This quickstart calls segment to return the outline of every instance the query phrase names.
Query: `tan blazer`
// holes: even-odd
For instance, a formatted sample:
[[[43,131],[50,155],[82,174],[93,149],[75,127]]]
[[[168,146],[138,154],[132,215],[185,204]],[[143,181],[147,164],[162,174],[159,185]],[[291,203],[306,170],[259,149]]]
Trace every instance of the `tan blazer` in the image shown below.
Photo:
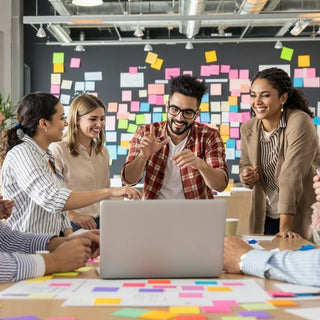
[[[278,213],[284,213],[295,214],[293,231],[298,233],[306,239],[311,239],[311,233],[309,229],[312,211],[310,207],[316,200],[313,188],[313,177],[315,174],[315,170],[320,164],[320,155],[319,142],[317,132],[312,120],[305,112],[298,110],[291,110],[287,109],[285,114],[286,120],[286,128],[280,128],[279,137],[279,156],[275,176],[278,182],[279,188],[279,192]],[[250,216],[250,233],[263,233],[266,214],[266,210],[265,185],[262,176],[260,161],[260,130],[262,122],[256,118],[252,118],[241,126],[241,148],[240,171],[241,173],[245,167],[257,165],[260,178],[253,187],[253,197],[252,208]]]

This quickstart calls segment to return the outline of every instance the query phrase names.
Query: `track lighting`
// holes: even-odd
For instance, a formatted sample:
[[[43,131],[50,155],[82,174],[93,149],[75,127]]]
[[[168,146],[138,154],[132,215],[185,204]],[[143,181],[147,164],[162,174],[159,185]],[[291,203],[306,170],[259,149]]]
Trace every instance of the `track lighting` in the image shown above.
[[[282,49],[283,46],[281,41],[278,40],[275,44],[274,48],[277,49]]]
[[[136,30],[135,30],[133,35],[136,37],[143,37],[144,35],[143,31],[139,24],[138,24],[136,28]]]
[[[37,37],[42,38],[46,37],[46,33],[41,23],[40,26],[36,34]]]
[[[146,44],[144,47],[144,51],[152,51],[153,49],[151,45],[152,44]]]
[[[192,50],[194,48],[192,43],[189,41],[186,43],[185,49],[190,50]]]

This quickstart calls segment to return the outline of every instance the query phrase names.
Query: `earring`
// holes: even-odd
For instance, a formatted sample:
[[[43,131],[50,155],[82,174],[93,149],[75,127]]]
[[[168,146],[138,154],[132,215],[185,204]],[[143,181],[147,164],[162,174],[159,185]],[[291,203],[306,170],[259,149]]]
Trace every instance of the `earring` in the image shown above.
[[[45,128],[44,131],[47,132],[47,128]]]
[[[283,105],[284,107],[284,103],[282,103],[281,112],[285,111],[284,110]]]

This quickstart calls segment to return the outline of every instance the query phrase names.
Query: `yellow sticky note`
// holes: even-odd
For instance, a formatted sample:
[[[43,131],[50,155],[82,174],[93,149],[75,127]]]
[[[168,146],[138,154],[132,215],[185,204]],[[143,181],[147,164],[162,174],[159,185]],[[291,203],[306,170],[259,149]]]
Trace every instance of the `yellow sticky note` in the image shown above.
[[[195,306],[174,306],[170,307],[170,313],[183,314],[199,314],[201,313],[199,307]]]
[[[89,271],[93,269],[93,267],[82,267],[75,270],[77,272],[85,272]]]
[[[232,291],[230,287],[207,287],[207,290],[210,291],[224,291],[222,292]]]
[[[51,275],[56,276],[62,276],[67,277],[71,276],[69,277],[74,277],[79,275],[79,272],[63,272],[61,273],[54,273]]]
[[[53,73],[64,73],[64,64],[62,63],[54,63],[53,66]]]
[[[209,112],[209,103],[201,103],[200,106],[201,111],[204,112]]]
[[[121,139],[120,146],[123,148],[129,149],[129,146],[130,142],[128,141],[122,141]]]
[[[141,315],[140,318],[145,319],[162,320],[172,319],[173,318],[177,316],[177,314],[165,311],[158,310],[155,310],[148,312]]]
[[[150,67],[154,69],[160,70],[162,66],[164,60],[159,58],[157,58],[155,62],[153,64],[152,63]]]
[[[211,50],[213,51],[206,51],[205,54],[205,58],[207,63],[212,62],[213,62],[217,61],[217,57],[216,50]]]
[[[287,300],[281,299],[283,300],[279,299],[281,300],[276,299],[278,300],[268,300],[266,301],[274,306],[296,306],[298,305],[295,301],[291,300]]]
[[[220,135],[223,136],[229,136],[230,132],[230,129],[229,124],[221,124],[220,127]]]
[[[298,67],[310,67],[310,55],[299,55],[298,58]]]
[[[96,305],[119,305],[121,302],[121,298],[97,298],[95,299],[93,304]]]
[[[224,143],[226,143],[226,141],[231,137],[227,136],[221,135],[221,138]]]
[[[145,60],[146,63],[153,64],[155,63],[158,57],[158,54],[152,52],[148,52],[148,53]]]
[[[238,97],[236,96],[229,96],[228,99],[228,104],[231,105],[238,105]]]
[[[53,279],[53,276],[51,275],[47,276],[45,276],[32,279],[26,280],[26,282],[44,282],[48,280]]]

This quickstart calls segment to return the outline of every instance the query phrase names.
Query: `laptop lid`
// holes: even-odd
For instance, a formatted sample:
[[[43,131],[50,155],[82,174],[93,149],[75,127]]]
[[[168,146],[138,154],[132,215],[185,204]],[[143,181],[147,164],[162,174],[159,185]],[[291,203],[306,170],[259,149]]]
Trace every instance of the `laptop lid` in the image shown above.
[[[106,200],[101,202],[100,221],[100,278],[178,278],[218,277],[222,271],[226,213],[227,209],[226,200],[185,200],[137,200],[133,201],[115,200]]]

